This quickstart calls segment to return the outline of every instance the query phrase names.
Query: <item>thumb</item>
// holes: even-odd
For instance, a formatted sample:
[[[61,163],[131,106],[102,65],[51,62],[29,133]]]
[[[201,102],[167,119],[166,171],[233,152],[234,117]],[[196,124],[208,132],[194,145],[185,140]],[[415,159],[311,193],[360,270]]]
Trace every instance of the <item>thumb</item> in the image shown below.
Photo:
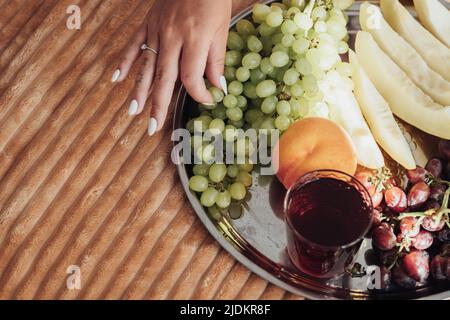
[[[227,92],[226,81],[224,77],[224,65],[228,34],[228,29],[223,30],[219,35],[212,43],[209,52],[207,60],[207,64],[205,72],[208,79],[211,84],[216,87],[222,89],[225,93]]]

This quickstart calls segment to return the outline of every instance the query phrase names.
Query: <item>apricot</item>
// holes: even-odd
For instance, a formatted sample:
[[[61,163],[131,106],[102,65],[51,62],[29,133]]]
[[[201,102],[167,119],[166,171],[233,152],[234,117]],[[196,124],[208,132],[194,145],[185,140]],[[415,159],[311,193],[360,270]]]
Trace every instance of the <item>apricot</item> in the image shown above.
[[[356,151],[350,137],[342,127],[332,121],[322,118],[307,118],[298,121],[291,125],[287,131],[283,133],[279,140],[275,149],[273,159],[274,163],[278,165],[277,177],[287,190],[301,177],[308,172],[324,169],[341,171],[351,175],[355,174],[357,167],[357,162]]]

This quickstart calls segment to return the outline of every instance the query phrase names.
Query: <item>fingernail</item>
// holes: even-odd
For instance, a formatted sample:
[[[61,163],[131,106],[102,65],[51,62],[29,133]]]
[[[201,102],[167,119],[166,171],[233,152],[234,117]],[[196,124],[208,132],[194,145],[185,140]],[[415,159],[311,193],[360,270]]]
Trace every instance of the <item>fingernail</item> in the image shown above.
[[[130,116],[135,115],[137,112],[138,108],[138,104],[137,100],[132,100],[130,104],[129,110],[128,112]]]
[[[202,105],[209,106],[213,106],[216,104],[214,103],[208,103],[210,102],[206,103],[205,102],[201,103]]]
[[[148,130],[148,134],[149,136],[153,136],[155,134],[157,127],[157,120],[155,118],[151,117],[149,123]]]
[[[223,76],[222,75],[219,79],[220,84],[222,89],[226,96],[227,94],[228,96],[228,91],[226,78]]]
[[[111,80],[111,82],[116,82],[119,78],[121,74],[121,73],[120,69],[117,69],[113,74]]]

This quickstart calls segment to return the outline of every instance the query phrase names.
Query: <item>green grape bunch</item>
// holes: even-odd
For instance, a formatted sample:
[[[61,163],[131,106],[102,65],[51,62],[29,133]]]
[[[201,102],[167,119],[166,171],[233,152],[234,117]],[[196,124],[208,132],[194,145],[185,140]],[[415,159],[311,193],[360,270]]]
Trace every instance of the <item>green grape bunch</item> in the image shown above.
[[[285,0],[268,5],[258,3],[253,6],[251,19],[241,19],[229,33],[225,58],[225,77],[228,83],[228,96],[221,90],[211,86],[205,81],[215,103],[213,106],[199,105],[198,110],[199,115],[188,122],[186,127],[193,135],[195,122],[200,122],[202,132],[209,130],[222,134],[225,141],[238,143],[235,132],[239,129],[248,130],[279,130],[282,134],[293,122],[306,117],[329,117],[329,108],[320,89],[320,84],[326,77],[327,72],[335,70],[344,77],[349,78],[352,72],[350,64],[341,61],[341,56],[349,51],[347,26],[348,18],[344,11],[353,4],[353,0]],[[215,220],[221,218],[227,211],[232,202],[240,203],[244,201],[253,182],[252,173],[254,166],[249,159],[245,164],[206,163],[212,156],[201,141],[202,151],[197,153],[204,163],[193,165],[193,174],[189,181],[189,186],[192,191],[198,193],[201,203]]]

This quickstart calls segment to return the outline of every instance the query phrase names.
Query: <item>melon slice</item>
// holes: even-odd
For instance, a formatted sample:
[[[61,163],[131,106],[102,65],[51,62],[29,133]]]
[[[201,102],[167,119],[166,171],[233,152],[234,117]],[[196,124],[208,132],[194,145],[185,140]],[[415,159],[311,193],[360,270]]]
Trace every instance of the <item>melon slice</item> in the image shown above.
[[[438,103],[444,105],[450,105],[450,83],[446,80],[438,73],[431,69],[416,50],[405,40],[393,30],[383,17],[378,6],[373,5],[365,1],[361,6],[360,11],[360,23],[363,30],[369,32],[380,46],[390,57],[397,65],[401,67],[414,83]]]
[[[420,20],[424,26],[440,40],[450,48],[450,12],[445,6],[441,4],[439,0],[414,0],[414,5],[417,12]]]
[[[396,161],[406,169],[411,170],[416,168],[416,164],[409,146],[396,121],[388,104],[378,91],[370,80],[358,61],[355,52],[349,51],[350,61],[353,68],[353,73],[352,77],[354,82],[355,87],[354,92],[360,107],[378,144]]]
[[[399,0],[381,0],[381,8],[385,18],[392,27],[406,40],[414,47],[425,60],[430,67],[438,73],[442,75],[447,81],[450,81],[450,49],[436,38],[427,30],[412,16],[411,16],[406,8],[400,4]]]
[[[393,113],[403,120],[419,129],[428,133],[444,139],[450,139],[450,107],[437,104],[411,81],[401,68],[394,63],[385,52],[382,51],[373,38],[370,33],[361,31],[357,33],[356,42],[356,52],[358,60],[377,89],[389,104]]]

